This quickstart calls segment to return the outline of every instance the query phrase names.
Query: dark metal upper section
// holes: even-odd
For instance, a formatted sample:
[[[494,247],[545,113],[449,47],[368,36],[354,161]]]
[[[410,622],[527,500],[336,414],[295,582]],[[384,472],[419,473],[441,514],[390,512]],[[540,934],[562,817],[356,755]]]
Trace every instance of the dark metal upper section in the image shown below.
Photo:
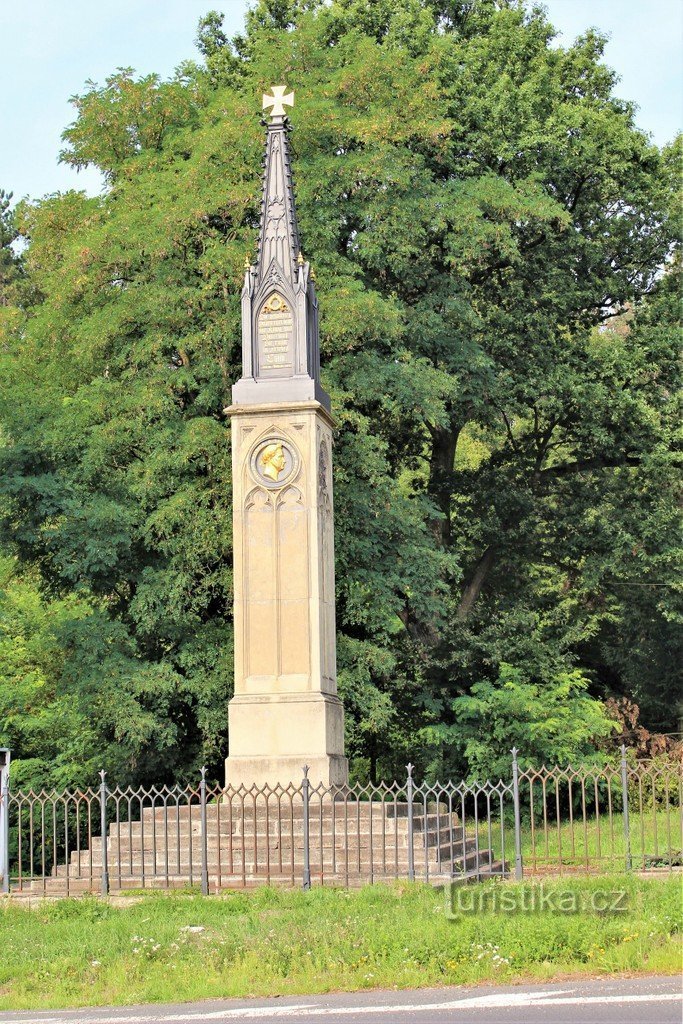
[[[293,94],[284,95],[285,87],[273,87],[274,97],[264,97],[264,104],[273,107],[267,128],[258,254],[255,266],[247,263],[242,294],[242,326],[243,356],[242,377],[232,389],[232,404],[280,404],[284,402],[318,400],[329,410],[329,398],[320,386],[318,322],[318,309],[311,269],[301,252],[295,205],[288,137],[291,128],[284,112],[284,104],[293,105]]]
[[[291,284],[295,281],[298,270],[296,261],[300,251],[299,233],[296,215],[288,140],[289,124],[286,118],[276,117],[267,125],[267,139],[263,185],[263,193],[256,273],[257,284],[276,269],[285,273]]]

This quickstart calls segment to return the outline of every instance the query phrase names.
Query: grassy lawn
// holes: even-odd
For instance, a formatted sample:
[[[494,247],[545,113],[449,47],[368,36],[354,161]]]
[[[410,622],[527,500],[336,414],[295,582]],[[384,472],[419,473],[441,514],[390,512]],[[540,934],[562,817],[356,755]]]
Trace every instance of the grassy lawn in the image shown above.
[[[572,973],[598,974],[647,972],[676,973],[681,967],[681,878],[644,880],[632,877],[606,876],[551,882],[545,892],[571,891],[586,903],[599,890],[626,890],[627,913],[601,913],[584,908],[573,914],[541,908],[532,913],[466,912],[449,920],[444,893],[416,883],[368,887],[358,891],[320,888],[307,892],[268,889],[203,898],[191,893],[145,895],[137,902],[114,906],[93,898],[24,905],[8,900],[0,905],[0,1009],[31,1009],[236,996],[318,993],[331,990],[510,981],[521,977],[548,979]],[[506,892],[521,897],[540,892],[535,885],[491,882],[467,889],[467,898]]]
[[[573,825],[563,819],[558,830],[556,821],[549,817],[546,830],[542,821],[536,824],[533,833],[529,821],[522,821],[522,856],[525,869],[531,871],[535,869],[582,868],[588,864],[591,870],[619,871],[624,869],[626,848],[622,814],[616,811],[612,816],[590,817],[584,822],[580,815],[575,819]],[[668,865],[670,858],[673,865],[680,865],[683,846],[679,808],[674,808],[668,813],[662,810],[630,815],[630,849],[633,869]],[[509,824],[504,830],[505,860],[514,863],[514,832]],[[500,821],[493,820],[490,839],[495,855],[500,857],[501,843]],[[481,849],[488,849],[489,837],[487,825],[479,825],[479,838]]]
[[[622,813],[612,814],[611,820],[606,814],[598,820],[591,818],[585,824],[580,817],[572,826],[564,823],[559,830],[549,822],[547,840],[542,826],[536,829],[533,841],[529,825],[524,829],[523,858],[532,866],[534,854],[539,862],[549,859],[558,863],[579,865],[601,861],[604,865],[619,871],[624,866],[626,850]],[[656,863],[667,864],[670,855],[674,864],[679,863],[682,844],[678,808],[675,812],[654,811],[630,815],[630,851],[633,867],[648,867]]]

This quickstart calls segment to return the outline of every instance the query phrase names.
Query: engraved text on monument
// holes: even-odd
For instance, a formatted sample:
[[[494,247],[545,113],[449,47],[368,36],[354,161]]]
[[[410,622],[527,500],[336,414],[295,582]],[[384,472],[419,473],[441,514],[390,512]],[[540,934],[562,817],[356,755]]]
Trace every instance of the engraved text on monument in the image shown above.
[[[258,314],[257,329],[259,360],[259,374],[268,371],[284,372],[288,374],[293,372],[293,316],[288,304],[279,294],[273,293],[262,306]]]

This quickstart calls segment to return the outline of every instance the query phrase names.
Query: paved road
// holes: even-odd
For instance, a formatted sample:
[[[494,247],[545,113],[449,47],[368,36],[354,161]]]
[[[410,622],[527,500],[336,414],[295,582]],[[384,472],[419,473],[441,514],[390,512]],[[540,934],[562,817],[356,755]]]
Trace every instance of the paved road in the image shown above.
[[[288,1024],[360,1024],[405,1022],[409,1024],[552,1024],[680,1024],[682,1013],[681,983],[677,978],[654,978],[595,980],[531,986],[423,989],[415,991],[385,991],[278,999],[231,1000],[184,1004],[20,1013],[0,1013],[0,1024],[238,1024],[250,1021],[282,1021]]]

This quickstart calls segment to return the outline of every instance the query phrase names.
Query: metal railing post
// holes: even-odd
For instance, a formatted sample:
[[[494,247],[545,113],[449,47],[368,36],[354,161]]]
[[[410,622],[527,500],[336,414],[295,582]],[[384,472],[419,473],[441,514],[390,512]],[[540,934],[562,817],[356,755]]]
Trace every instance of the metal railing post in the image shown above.
[[[631,871],[632,865],[630,842],[629,804],[628,789],[628,770],[626,756],[626,749],[625,744],[621,744],[621,771],[622,793],[623,809],[622,807],[623,826],[625,849],[625,867],[627,871]]]
[[[410,762],[407,766],[406,794],[407,800],[408,836],[408,877],[410,881],[415,881],[414,842],[414,832],[413,781],[412,774],[414,766]]]
[[[3,894],[8,894],[10,890],[9,867],[9,777],[5,776],[2,786],[0,814],[0,870],[2,873],[2,890]]]
[[[518,752],[516,746],[511,750],[512,756],[513,805],[514,809],[514,837],[515,859],[515,879],[520,882],[523,878],[523,865],[521,849],[521,822],[519,788],[519,773],[517,757]]]
[[[201,770],[200,791],[200,812],[201,834],[201,887],[203,896],[207,896],[209,891],[208,878],[208,847],[207,824],[207,797],[206,774],[206,767],[202,766]]]
[[[9,865],[9,772],[11,757],[11,751],[7,748],[0,748],[0,872],[2,876],[2,893],[8,894],[10,890]],[[22,839],[19,835],[19,844]]]
[[[310,859],[310,839],[309,816],[310,784],[308,777],[309,765],[304,765],[303,770],[302,790],[303,806],[303,873],[302,886],[304,890],[310,890],[311,886]]]
[[[108,853],[107,846],[107,802],[108,796],[106,782],[106,772],[103,770],[99,772],[101,781],[100,787],[101,831],[102,857],[101,894],[106,897],[109,893]],[[70,869],[67,863],[67,872]]]

